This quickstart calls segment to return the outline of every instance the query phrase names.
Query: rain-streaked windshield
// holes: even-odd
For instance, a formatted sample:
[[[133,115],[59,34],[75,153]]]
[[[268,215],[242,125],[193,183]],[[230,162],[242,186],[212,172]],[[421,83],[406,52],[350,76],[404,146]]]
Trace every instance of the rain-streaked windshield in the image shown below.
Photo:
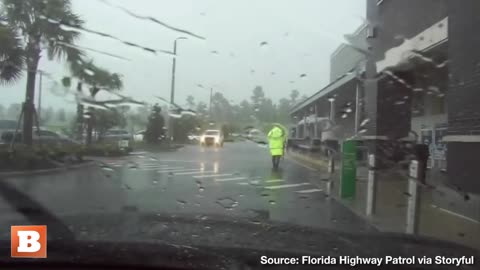
[[[383,258],[377,265],[388,267],[387,256],[416,259],[399,263],[403,265],[450,267],[458,261],[436,261],[436,255],[454,260],[465,256],[459,266],[470,266],[471,250],[480,250],[480,37],[480,0],[43,0],[0,0],[0,226],[0,244],[14,236],[12,247],[28,238],[10,231],[12,225],[46,225],[51,246],[47,258],[64,258],[61,252],[70,253],[69,262],[91,262],[92,254],[119,251],[111,262],[123,264],[127,259],[145,267],[153,263],[153,250],[162,263],[188,258],[196,265],[222,269],[215,261],[245,263],[248,268],[279,262],[272,259],[303,256]],[[19,244],[17,257],[34,256]],[[433,262],[418,262],[424,256]]]

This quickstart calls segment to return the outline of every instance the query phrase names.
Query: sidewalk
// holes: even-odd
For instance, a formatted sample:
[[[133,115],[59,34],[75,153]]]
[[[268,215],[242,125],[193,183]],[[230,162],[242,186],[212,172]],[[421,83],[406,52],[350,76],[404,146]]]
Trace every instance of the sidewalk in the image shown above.
[[[376,213],[371,217],[367,217],[365,213],[366,203],[366,198],[367,176],[368,172],[366,167],[361,167],[357,168],[357,173],[356,196],[352,199],[339,199],[340,165],[338,161],[333,176],[332,196],[337,200],[360,216],[370,221],[373,226],[377,227],[380,231],[405,233],[407,202],[408,197],[406,172],[395,171],[391,171],[387,174],[380,174],[377,189],[377,194]],[[422,195],[420,213],[419,234],[449,241],[455,242],[475,248],[480,250],[480,222],[470,219],[465,218],[453,212],[447,211],[434,204],[432,198],[435,196],[442,196],[441,189],[422,188],[421,195]],[[290,152],[289,157],[322,171],[327,172],[327,163],[325,159],[318,154]],[[459,204],[468,202],[457,200],[455,203]],[[431,182],[442,182],[440,181],[428,181]]]

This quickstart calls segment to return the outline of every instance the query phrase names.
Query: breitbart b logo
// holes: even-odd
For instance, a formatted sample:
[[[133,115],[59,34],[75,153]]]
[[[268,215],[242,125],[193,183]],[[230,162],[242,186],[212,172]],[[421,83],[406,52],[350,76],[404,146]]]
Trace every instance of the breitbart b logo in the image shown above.
[[[47,258],[47,225],[41,225],[39,226],[11,226],[11,257],[26,258]]]

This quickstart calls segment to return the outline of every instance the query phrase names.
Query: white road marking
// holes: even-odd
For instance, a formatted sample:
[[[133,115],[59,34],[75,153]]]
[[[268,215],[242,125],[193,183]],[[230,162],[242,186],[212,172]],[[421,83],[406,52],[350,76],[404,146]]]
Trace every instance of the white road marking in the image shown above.
[[[193,161],[189,160],[191,161],[185,160],[163,160],[163,159],[160,161],[165,162],[179,162],[194,163],[201,163],[201,161]]]
[[[269,183],[274,183],[279,182],[283,182],[286,180],[280,179],[274,179],[272,180],[268,180],[264,182]]]
[[[278,189],[294,187],[304,186],[307,185],[312,185],[309,183],[301,183],[297,184],[290,184],[274,186],[267,186],[264,188],[269,189]]]
[[[166,164],[152,163],[138,163],[139,166],[149,167],[164,166],[164,167],[167,166],[171,166]]]
[[[214,173],[214,171],[204,171],[199,170],[191,172],[179,173],[174,174],[176,175],[189,175],[203,173]]]
[[[140,155],[148,153],[144,151],[142,151],[144,152],[140,151],[138,152],[130,152],[129,155]]]
[[[172,172],[172,173],[176,172],[175,173],[179,172],[177,173],[190,172],[197,172],[198,174],[199,170],[200,169],[181,169],[177,170],[167,169],[165,170],[159,170],[156,172],[161,173]]]
[[[245,177],[235,177],[231,178],[227,178],[219,179],[215,179],[216,182],[224,182],[231,181],[244,180],[248,178]]]
[[[322,189],[307,189],[309,190],[305,190],[295,191],[298,193],[307,193],[320,192],[324,190]]]
[[[232,176],[232,174],[214,174],[210,175],[198,175],[192,177],[194,178],[210,178],[224,176]]]

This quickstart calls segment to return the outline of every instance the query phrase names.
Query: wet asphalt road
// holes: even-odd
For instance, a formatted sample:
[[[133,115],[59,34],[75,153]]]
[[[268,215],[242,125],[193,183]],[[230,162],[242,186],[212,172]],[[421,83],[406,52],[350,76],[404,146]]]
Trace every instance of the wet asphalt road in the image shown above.
[[[36,204],[44,207],[52,214],[62,219],[63,216],[97,215],[116,213],[151,213],[164,216],[189,216],[200,220],[215,216],[259,224],[263,222],[278,222],[318,228],[325,228],[356,232],[373,230],[366,222],[341,205],[326,196],[321,178],[322,173],[303,166],[287,158],[280,163],[281,169],[277,171],[272,170],[270,156],[266,148],[251,142],[225,143],[224,148],[205,148],[195,145],[187,146],[175,152],[152,153],[148,152],[134,152],[129,157],[115,158],[102,158],[92,167],[45,175],[15,177],[2,180],[24,193]],[[1,222],[2,226],[13,225],[23,218],[2,196],[0,200]],[[25,209],[32,208],[31,202],[18,201],[16,206]]]

